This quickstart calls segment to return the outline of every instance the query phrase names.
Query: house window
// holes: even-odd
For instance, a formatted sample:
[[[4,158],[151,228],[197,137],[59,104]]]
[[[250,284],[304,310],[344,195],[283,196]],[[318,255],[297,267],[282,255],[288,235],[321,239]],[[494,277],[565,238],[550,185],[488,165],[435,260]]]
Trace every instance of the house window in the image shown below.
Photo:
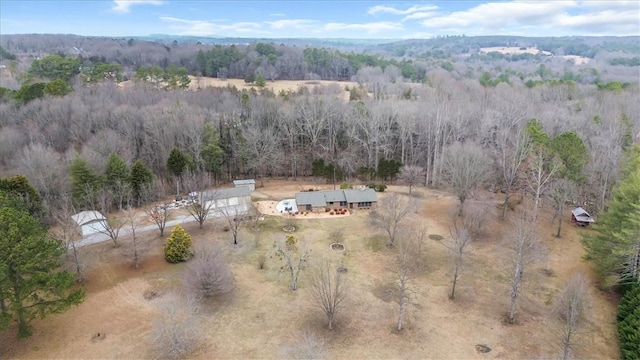
[[[358,207],[363,208],[371,207],[372,202],[359,202],[358,205]]]
[[[347,206],[347,202],[345,201],[341,201],[340,204],[340,206]]]
[[[309,204],[307,204],[306,207],[306,211],[310,211],[312,210],[312,206]]]
[[[334,205],[334,202],[329,202],[329,205]]]

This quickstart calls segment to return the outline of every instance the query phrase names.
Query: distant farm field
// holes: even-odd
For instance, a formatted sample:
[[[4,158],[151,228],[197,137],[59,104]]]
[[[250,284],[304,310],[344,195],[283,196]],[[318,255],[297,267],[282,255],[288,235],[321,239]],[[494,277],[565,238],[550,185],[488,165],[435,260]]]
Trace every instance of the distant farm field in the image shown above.
[[[529,54],[536,55],[538,54],[548,56],[555,56],[551,52],[545,51],[540,50],[535,47],[527,47],[523,48],[517,47],[486,47],[479,50],[483,53],[498,52],[502,54],[509,55],[518,55],[527,53]],[[589,63],[590,59],[582,56],[574,55],[562,55],[561,57],[567,60],[571,60],[577,65],[581,65]]]

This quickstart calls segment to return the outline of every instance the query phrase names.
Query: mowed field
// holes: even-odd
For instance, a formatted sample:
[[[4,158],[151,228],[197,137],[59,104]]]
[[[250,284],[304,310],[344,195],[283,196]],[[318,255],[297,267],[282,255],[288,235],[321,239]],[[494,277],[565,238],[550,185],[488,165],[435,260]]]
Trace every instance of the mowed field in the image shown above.
[[[407,221],[411,226],[426,225],[429,234],[444,236],[442,241],[427,239],[423,250],[424,270],[412,282],[412,299],[405,317],[405,328],[401,333],[394,330],[397,313],[392,266],[396,249],[386,247],[383,233],[372,229],[368,222],[368,211],[358,211],[348,216],[298,220],[295,235],[312,249],[310,264],[325,257],[349,270],[344,274],[349,284],[349,299],[336,319],[336,329],[327,330],[325,315],[311,303],[307,270],[303,270],[297,292],[290,291],[288,274],[279,271],[282,263],[271,255],[273,240],[283,236],[284,218],[277,216],[265,216],[263,230],[259,232],[246,227],[241,230],[240,245],[231,245],[231,232],[225,232],[221,223],[208,220],[202,230],[193,222],[184,226],[197,243],[216,243],[233,271],[235,289],[232,295],[208,304],[200,314],[199,330],[203,340],[193,359],[271,359],[284,357],[283,349],[295,343],[302,333],[312,333],[324,342],[322,358],[335,359],[544,359],[557,357],[561,324],[552,302],[571,276],[580,271],[593,279],[588,265],[581,260],[582,251],[577,228],[565,223],[562,239],[554,238],[550,217],[542,217],[538,226],[548,254],[544,260],[526,268],[517,325],[505,325],[502,320],[508,308],[508,248],[503,242],[504,223],[493,218],[486,225],[486,235],[472,244],[469,250],[455,301],[448,300],[452,270],[452,256],[442,243],[448,241],[448,216],[457,205],[456,198],[441,190],[417,188],[419,208]],[[149,341],[158,304],[169,291],[180,291],[180,278],[186,264],[167,264],[162,257],[161,248],[165,240],[155,231],[143,234],[154,246],[136,271],[109,242],[92,246],[87,254],[95,264],[86,281],[87,297],[84,303],[64,313],[34,322],[34,336],[26,340],[15,340],[15,329],[1,334],[0,351],[3,357],[23,359],[52,358],[66,359],[151,358],[158,356],[151,349]],[[591,286],[585,319],[577,336],[577,358],[613,359],[618,357],[615,327],[615,298]],[[252,194],[255,201],[288,199],[309,183],[273,180]],[[337,253],[330,250],[330,232],[338,228],[344,229],[346,252]],[[490,204],[499,204],[502,194],[486,194]],[[148,289],[159,293],[160,297],[147,301],[143,295]],[[258,269],[258,257],[267,253],[266,269]],[[407,187],[389,186],[388,192],[408,193]],[[478,343],[491,347],[490,353],[480,353],[475,349]]]
[[[314,80],[277,80],[273,81],[267,80],[264,88],[269,90],[277,95],[283,92],[297,92],[303,87],[307,89],[312,93],[319,88],[329,88],[330,93],[340,93],[345,101],[349,101],[349,93],[348,89],[359,86],[358,82],[346,81]],[[204,89],[208,87],[216,87],[225,88],[231,86],[236,87],[239,91],[252,89],[259,91],[259,87],[252,83],[247,83],[242,79],[228,79],[224,80],[216,78],[188,76],[191,80],[189,87],[190,90]],[[118,84],[123,87],[129,86],[134,83],[131,79]]]

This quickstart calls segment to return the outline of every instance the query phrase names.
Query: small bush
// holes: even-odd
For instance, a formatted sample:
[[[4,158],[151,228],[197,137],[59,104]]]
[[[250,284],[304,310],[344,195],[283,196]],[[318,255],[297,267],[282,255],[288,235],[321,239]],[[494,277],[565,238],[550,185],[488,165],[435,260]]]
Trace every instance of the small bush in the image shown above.
[[[384,192],[386,190],[387,186],[384,184],[379,184],[375,187],[375,191],[378,192]]]
[[[169,238],[168,238],[164,248],[165,259],[171,263],[176,263],[188,260],[191,256],[192,238],[180,225],[176,225],[172,230]]]
[[[330,215],[334,215],[334,212],[332,211],[331,210]]]
[[[344,182],[340,184],[340,189],[351,189],[352,187],[352,185],[346,182]]]
[[[298,240],[294,235],[288,234],[290,235],[286,235],[286,239],[285,244],[287,247],[291,247],[296,245],[298,241]]]
[[[185,291],[193,299],[199,302],[207,298],[210,298],[219,294],[224,294],[229,292],[233,289],[231,270],[222,257],[219,250],[212,247],[203,247],[197,251],[195,259],[189,262],[188,266],[183,276],[182,284]]]

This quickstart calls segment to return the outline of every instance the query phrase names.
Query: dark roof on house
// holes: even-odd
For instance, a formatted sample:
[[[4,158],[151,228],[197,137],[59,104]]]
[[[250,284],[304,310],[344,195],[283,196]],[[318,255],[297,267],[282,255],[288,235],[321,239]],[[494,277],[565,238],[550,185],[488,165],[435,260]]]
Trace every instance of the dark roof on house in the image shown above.
[[[207,190],[202,192],[202,198],[205,200],[222,199],[226,199],[236,197],[250,196],[251,192],[249,188],[244,186],[239,187],[216,189]]]
[[[572,210],[573,217],[574,216],[576,220],[576,221],[583,222],[594,222],[593,218],[581,207],[577,207]]]
[[[377,196],[373,188],[367,188],[362,190],[358,189],[354,189],[344,190],[345,195],[347,203],[370,202],[377,202]]]
[[[316,207],[326,206],[330,202],[338,202],[345,201],[349,203],[370,202],[377,202],[377,196],[374,190],[370,188],[367,188],[362,190],[355,190],[351,189],[341,190],[334,190],[296,193],[296,202],[298,206],[310,205]]]
[[[319,191],[317,192],[304,192],[296,193],[296,202],[297,206],[304,205],[310,205],[314,207],[326,206],[326,200],[323,192]]]
[[[329,191],[322,191],[322,194],[323,193],[327,203],[330,202],[339,202],[346,201],[344,190],[331,190]]]

